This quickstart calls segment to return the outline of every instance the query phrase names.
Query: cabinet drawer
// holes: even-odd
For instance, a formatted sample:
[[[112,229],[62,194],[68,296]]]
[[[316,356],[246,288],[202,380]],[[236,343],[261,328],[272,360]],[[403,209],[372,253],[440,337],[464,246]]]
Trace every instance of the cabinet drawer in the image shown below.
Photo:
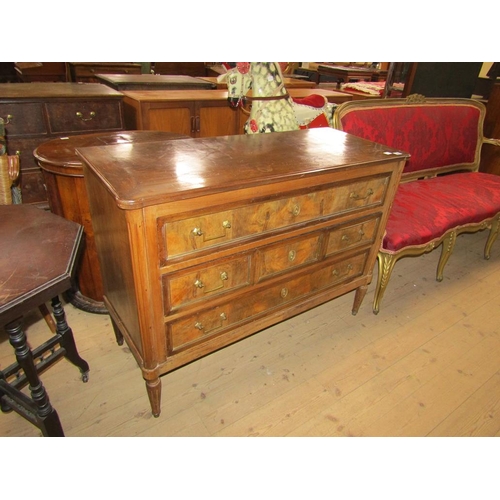
[[[169,258],[204,249],[274,230],[284,228],[316,219],[334,216],[358,209],[382,205],[385,199],[388,177],[383,176],[341,185],[303,195],[299,195],[278,200],[245,206],[231,210],[170,222],[163,222],[165,226],[164,259]]]
[[[328,234],[327,246],[326,251],[326,256],[333,255],[333,254],[360,246],[373,243],[378,227],[380,220],[379,216],[377,218],[350,225],[346,225],[335,229]]]
[[[284,243],[273,245],[259,249],[256,253],[256,282],[261,281],[288,270],[312,263],[319,260],[321,235],[316,235],[298,239],[289,240]]]
[[[43,107],[42,103],[0,103],[0,117],[4,119],[6,133],[8,137],[17,136],[22,136],[40,134],[44,134],[47,132],[43,114]]]
[[[164,309],[166,315],[169,311],[168,303],[171,310],[202,300],[225,293],[250,284],[250,268],[251,264],[249,255],[247,255],[198,268],[192,271],[163,276],[163,292],[165,300]]]
[[[248,322],[253,318],[288,304],[324,289],[346,282],[362,275],[368,254],[364,253],[333,263],[327,263],[321,268],[315,270],[311,273],[292,278],[274,286],[262,289],[252,294],[245,295],[221,305],[177,321],[167,324],[167,347],[169,354],[227,331],[244,322]]]
[[[123,122],[121,101],[115,100],[86,100],[68,101],[62,102],[51,102],[46,104],[49,123],[50,131],[58,134],[63,133],[106,130],[121,130],[123,127]]]

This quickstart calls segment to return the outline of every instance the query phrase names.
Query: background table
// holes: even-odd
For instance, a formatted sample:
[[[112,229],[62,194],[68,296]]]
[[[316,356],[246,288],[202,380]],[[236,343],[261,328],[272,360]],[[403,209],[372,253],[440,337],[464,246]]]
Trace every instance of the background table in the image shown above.
[[[216,84],[201,78],[198,78],[186,75],[163,75],[143,74],[139,75],[103,74],[97,74],[96,77],[98,81],[116,90],[182,90],[205,89],[212,89],[216,87]]]
[[[107,313],[103,300],[103,286],[99,263],[95,247],[93,230],[88,199],[84,181],[82,164],[80,159],[75,152],[75,148],[80,147],[147,142],[177,139],[186,137],[179,134],[155,131],[123,131],[117,132],[87,134],[56,139],[43,143],[34,151],[34,155],[42,171],[47,189],[49,205],[52,212],[80,224],[84,227],[85,237],[81,259],[78,268],[76,288],[72,294],[71,301],[75,306],[88,312],[97,313]]]

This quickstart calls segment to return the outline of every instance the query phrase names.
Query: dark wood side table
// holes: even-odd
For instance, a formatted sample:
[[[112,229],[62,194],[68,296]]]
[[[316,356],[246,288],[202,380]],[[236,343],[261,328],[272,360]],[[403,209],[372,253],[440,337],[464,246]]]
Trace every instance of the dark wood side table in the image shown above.
[[[129,62],[70,62],[68,63],[71,81],[76,82],[95,83],[99,83],[96,74],[123,74],[127,75],[136,74],[141,74],[141,64]]]
[[[107,310],[103,302],[103,283],[96,249],[88,199],[83,176],[83,168],[81,160],[75,153],[75,148],[160,141],[187,138],[187,136],[168,132],[152,131],[123,131],[121,132],[105,132],[58,138],[41,144],[34,150],[34,155],[42,171],[47,190],[49,205],[52,212],[69,220],[76,222],[84,227],[85,239],[83,244],[82,257],[79,262],[76,277],[76,286],[70,295],[71,303],[80,309],[93,313],[106,314]]]
[[[335,78],[337,82],[337,88],[340,88],[341,83],[346,83],[352,80],[370,80],[376,71],[375,69],[362,68],[358,67],[351,67],[323,65],[319,65],[318,68],[319,79],[323,75]]]
[[[80,369],[84,383],[88,380],[89,364],[79,356],[71,330],[66,321],[59,295],[71,288],[73,272],[81,244],[83,229],[80,225],[29,205],[0,205],[0,314],[0,326],[4,326],[15,352],[16,362],[0,371],[0,405],[3,412],[14,410],[42,431],[43,436],[65,436],[57,412],[52,406],[39,374],[63,356]],[[51,300],[57,331],[49,340],[33,350],[29,347],[22,319],[25,313]],[[27,385],[29,386],[31,398],[20,390]]]

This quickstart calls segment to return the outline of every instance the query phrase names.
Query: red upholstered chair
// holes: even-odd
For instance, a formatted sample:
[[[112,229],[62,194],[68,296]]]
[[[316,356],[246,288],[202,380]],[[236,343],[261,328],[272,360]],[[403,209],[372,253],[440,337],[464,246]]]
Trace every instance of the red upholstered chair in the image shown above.
[[[411,96],[407,99],[387,99],[349,102],[338,106],[334,118],[334,126],[346,132],[411,154],[404,171],[387,224],[385,236],[378,255],[378,278],[373,307],[374,312],[378,313],[379,305],[396,261],[403,257],[421,255],[443,245],[436,275],[438,281],[443,280],[443,270],[452,252],[458,234],[491,228],[484,252],[485,258],[489,258],[492,245],[498,235],[500,222],[500,176],[478,172],[481,148],[484,142],[500,145],[500,141],[483,138],[484,104],[471,99],[425,99],[420,96]]]

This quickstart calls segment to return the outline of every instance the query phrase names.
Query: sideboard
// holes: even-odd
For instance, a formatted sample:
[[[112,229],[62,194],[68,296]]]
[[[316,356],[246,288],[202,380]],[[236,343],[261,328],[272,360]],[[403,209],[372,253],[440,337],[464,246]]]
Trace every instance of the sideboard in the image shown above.
[[[34,158],[33,153],[37,146],[43,142],[63,136],[102,131],[118,131],[124,129],[123,108],[123,94],[101,84],[35,82],[31,83],[8,83],[0,84],[0,117],[4,118],[8,155],[20,154],[20,178],[23,203],[35,203],[48,206],[42,173]]]
[[[142,370],[153,415],[159,416],[161,407],[161,376],[183,365],[279,322],[346,293],[355,291],[352,313],[357,313],[370,282],[390,207],[408,154],[329,128],[319,128],[282,133],[217,137],[76,149],[81,157],[104,286],[104,301],[110,314],[118,342],[126,341]]]
[[[243,125],[246,119],[239,109],[231,108],[227,100],[227,91],[219,90],[177,90],[123,91],[124,97],[124,110],[126,129],[167,131],[194,137],[207,137],[240,134],[243,130]]]
[[[238,109],[231,108],[227,100],[228,94],[227,90],[191,90],[123,91],[124,97],[124,105],[125,121],[127,129],[168,131],[195,137],[209,137],[242,134],[244,125],[248,118],[247,114]],[[293,97],[303,98],[313,94],[323,94],[330,102],[339,104],[353,99],[351,95],[331,90],[321,89],[291,88],[288,93]]]

